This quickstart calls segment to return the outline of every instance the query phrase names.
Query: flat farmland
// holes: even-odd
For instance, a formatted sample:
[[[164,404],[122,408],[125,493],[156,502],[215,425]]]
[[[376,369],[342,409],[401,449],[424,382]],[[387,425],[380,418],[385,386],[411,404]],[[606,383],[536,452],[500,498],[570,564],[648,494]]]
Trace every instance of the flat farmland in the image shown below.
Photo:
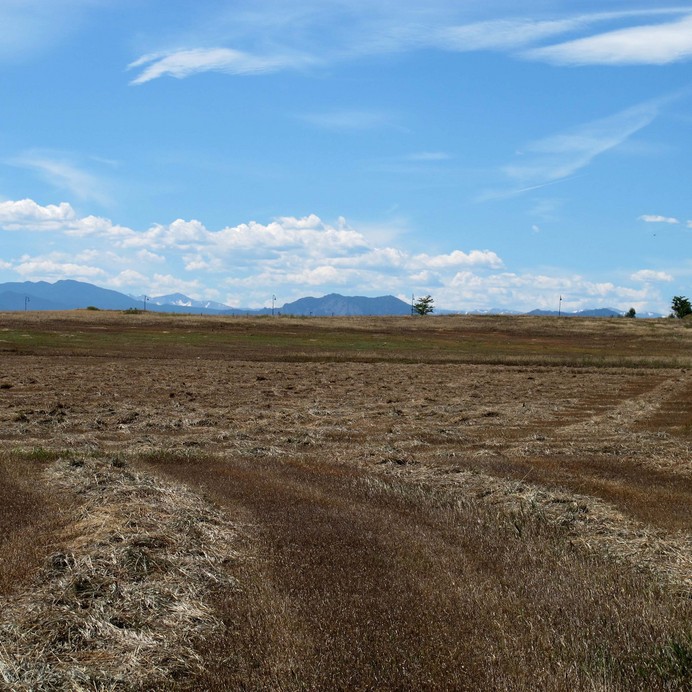
[[[687,321],[505,317],[349,318],[226,318],[78,311],[67,313],[5,313],[0,316],[0,545],[6,558],[0,564],[0,682],[12,689],[408,689],[683,690],[692,685],[692,332]]]

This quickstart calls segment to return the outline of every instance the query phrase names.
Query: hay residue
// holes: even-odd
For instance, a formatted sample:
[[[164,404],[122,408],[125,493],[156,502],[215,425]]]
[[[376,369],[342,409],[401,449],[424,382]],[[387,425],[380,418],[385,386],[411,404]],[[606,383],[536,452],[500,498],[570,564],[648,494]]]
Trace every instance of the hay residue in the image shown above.
[[[436,468],[421,464],[403,469],[398,466],[374,466],[404,482],[445,490],[460,501],[477,502],[494,508],[499,515],[518,525],[526,521],[544,522],[563,530],[572,542],[588,550],[608,557],[637,570],[646,570],[686,599],[692,596],[692,537],[688,531],[668,532],[645,525],[625,515],[610,504],[594,497],[556,489],[549,489],[535,484],[494,477],[480,472]]]
[[[222,626],[204,599],[214,587],[235,588],[227,566],[237,558],[232,548],[237,539],[237,529],[222,515],[189,489],[131,470],[123,460],[74,457],[60,460],[49,468],[47,482],[72,491],[84,501],[60,551],[52,555],[36,581],[10,603],[0,604],[0,682],[13,690],[60,689],[83,690],[151,688],[186,676],[202,668],[202,660],[193,645],[218,631]]]

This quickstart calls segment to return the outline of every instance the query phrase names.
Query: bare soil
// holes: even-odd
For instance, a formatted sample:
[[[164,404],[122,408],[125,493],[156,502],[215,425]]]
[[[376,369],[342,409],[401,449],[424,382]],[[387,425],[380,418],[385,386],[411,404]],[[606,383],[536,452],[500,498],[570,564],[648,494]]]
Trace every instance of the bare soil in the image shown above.
[[[14,531],[6,516],[31,517],[33,503],[81,502],[77,486],[56,491],[48,485],[51,475],[31,466],[31,454],[47,466],[74,457],[127,460],[141,478],[183,485],[237,526],[226,569],[232,588],[220,577],[200,594],[223,627],[210,627],[198,649],[202,663],[168,674],[162,661],[157,680],[176,688],[315,689],[684,689],[692,679],[692,634],[689,627],[692,586],[692,330],[674,321],[449,318],[333,320],[253,320],[80,313],[35,315],[2,315],[0,338],[0,447],[15,461],[0,474],[0,494],[19,508],[0,516],[5,537]],[[27,558],[28,584],[41,582],[38,558]],[[67,531],[62,534],[66,554],[77,539]],[[6,595],[17,577],[5,577]]]

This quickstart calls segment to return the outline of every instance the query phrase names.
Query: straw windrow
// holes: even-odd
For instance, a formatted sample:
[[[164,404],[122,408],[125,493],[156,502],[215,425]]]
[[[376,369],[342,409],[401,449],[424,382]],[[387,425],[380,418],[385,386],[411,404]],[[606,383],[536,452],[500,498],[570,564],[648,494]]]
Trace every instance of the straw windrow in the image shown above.
[[[200,669],[202,663],[193,643],[218,631],[221,625],[203,599],[216,586],[233,587],[226,566],[237,557],[230,547],[236,542],[237,528],[189,489],[130,471],[121,459],[72,458],[60,460],[48,468],[49,482],[70,490],[83,498],[80,512],[64,541],[64,549],[52,555],[34,584],[8,604],[3,604],[0,626],[0,680],[13,690],[58,689],[128,689],[145,687],[180,678]]]

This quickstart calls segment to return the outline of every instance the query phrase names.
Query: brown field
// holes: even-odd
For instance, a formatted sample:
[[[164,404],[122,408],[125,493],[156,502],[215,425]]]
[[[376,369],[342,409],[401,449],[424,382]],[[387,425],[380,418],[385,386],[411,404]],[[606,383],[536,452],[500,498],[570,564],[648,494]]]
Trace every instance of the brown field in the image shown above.
[[[504,317],[349,318],[222,318],[81,311],[70,313],[0,313],[0,630],[0,685],[13,690],[48,689],[330,689],[683,690],[692,687],[692,333],[689,321]]]

